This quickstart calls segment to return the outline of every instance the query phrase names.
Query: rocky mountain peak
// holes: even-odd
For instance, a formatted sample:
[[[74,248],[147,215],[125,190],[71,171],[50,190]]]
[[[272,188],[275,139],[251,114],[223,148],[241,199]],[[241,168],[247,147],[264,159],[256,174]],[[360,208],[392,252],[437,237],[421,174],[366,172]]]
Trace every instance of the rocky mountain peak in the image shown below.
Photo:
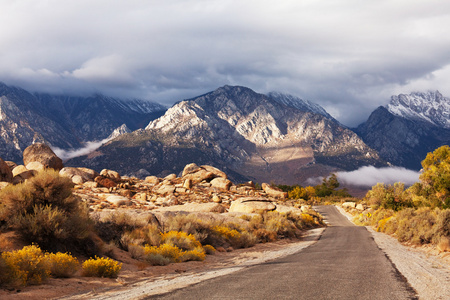
[[[438,91],[429,91],[427,92],[415,92],[408,95],[404,94],[400,94],[392,97],[390,102],[386,107],[391,114],[414,121],[420,121],[429,123],[436,126],[450,129],[450,98],[445,97]]]

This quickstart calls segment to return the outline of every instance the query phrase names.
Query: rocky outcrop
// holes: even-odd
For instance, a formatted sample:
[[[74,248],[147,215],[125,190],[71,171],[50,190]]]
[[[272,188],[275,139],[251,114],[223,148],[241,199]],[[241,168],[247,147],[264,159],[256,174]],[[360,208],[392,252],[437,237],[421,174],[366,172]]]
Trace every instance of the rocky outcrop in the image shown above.
[[[70,178],[76,184],[82,184],[88,181],[94,181],[94,180],[99,174],[94,170],[87,168],[86,168],[65,167],[59,171],[60,175],[66,177]]]
[[[241,198],[232,202],[228,212],[234,212],[251,213],[268,211],[272,211],[276,209],[276,205],[271,201],[267,199],[261,198],[247,197],[245,198]]]
[[[31,145],[24,150],[23,155],[23,159],[25,166],[32,162],[38,162],[42,164],[46,168],[52,168],[59,171],[64,167],[62,160],[58,157],[48,145],[40,143],[36,143]]]
[[[261,185],[263,189],[268,195],[276,198],[285,199],[287,198],[287,192],[283,192],[283,191],[266,183],[262,183],[262,185]]]
[[[221,177],[217,177],[217,178],[212,179],[210,183],[211,183],[211,187],[216,188],[222,190],[229,190],[232,184],[233,183],[229,180],[225,178]]]

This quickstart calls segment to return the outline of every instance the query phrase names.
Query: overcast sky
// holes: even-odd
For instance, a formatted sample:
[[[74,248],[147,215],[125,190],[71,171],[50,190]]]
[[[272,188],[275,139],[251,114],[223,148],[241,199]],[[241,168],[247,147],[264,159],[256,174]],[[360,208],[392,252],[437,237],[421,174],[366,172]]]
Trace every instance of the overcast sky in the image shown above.
[[[292,0],[264,1],[190,0],[127,1],[102,0],[1,0],[0,5],[0,81],[35,91],[91,94],[95,92],[126,98],[137,97],[152,100],[166,105],[210,91],[226,84],[246,86],[258,92],[278,91],[292,94],[320,104],[330,113],[344,124],[352,126],[364,121],[373,109],[388,102],[391,95],[415,91],[438,90],[446,96],[450,96],[450,39],[448,32],[450,25],[450,1],[434,0]]]

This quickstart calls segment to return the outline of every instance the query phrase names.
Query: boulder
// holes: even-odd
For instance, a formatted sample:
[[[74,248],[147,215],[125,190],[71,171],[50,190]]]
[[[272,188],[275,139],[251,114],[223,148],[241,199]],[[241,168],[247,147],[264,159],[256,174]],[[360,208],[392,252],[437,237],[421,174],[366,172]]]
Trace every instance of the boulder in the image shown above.
[[[272,197],[277,198],[286,199],[287,197],[287,192],[283,192],[283,191],[275,187],[273,187],[266,183],[262,183],[262,188],[266,194]]]
[[[195,163],[191,163],[191,164],[186,165],[182,173],[182,177],[186,176],[186,175],[194,173],[200,170],[201,168],[197,165]]]
[[[71,179],[73,183],[77,185],[81,185],[85,182],[82,177],[83,176],[78,175],[74,175]]]
[[[226,211],[226,208],[218,203],[185,203],[187,204],[169,206],[156,209],[155,211],[171,211],[176,212],[174,211],[195,212],[209,212],[222,213]]]
[[[192,187],[192,180],[188,178],[189,179],[185,179],[183,184],[183,188],[187,189],[191,189]]]
[[[117,185],[117,183],[108,178],[101,176],[97,176],[94,180],[99,186],[109,188],[118,186]]]
[[[0,182],[12,182],[13,178],[13,174],[10,168],[6,162],[2,159],[0,157]]]
[[[201,168],[202,168],[209,172],[213,173],[215,177],[220,177],[226,179],[228,178],[226,174],[222,171],[212,166],[206,165],[202,165]]]
[[[102,176],[110,179],[114,181],[118,181],[121,180],[121,177],[118,172],[106,169],[104,169],[100,172],[100,176]]]
[[[48,145],[40,143],[36,143],[31,145],[25,149],[23,153],[23,157],[24,165],[28,165],[31,162],[39,162],[43,164],[47,168],[52,168],[57,170],[61,170],[64,166],[62,160],[58,157],[56,155],[53,151]]]
[[[251,197],[244,197],[231,202],[231,205],[229,209],[229,212],[234,212],[251,213],[268,211],[272,211],[276,209],[276,206],[270,201],[266,199]]]
[[[199,170],[194,173],[191,173],[184,176],[183,177],[184,180],[189,179],[192,181],[192,184],[196,184],[201,182],[204,181],[209,181],[215,177],[214,173],[207,171],[204,169],[200,168]]]
[[[26,163],[26,167],[29,171],[30,170],[40,171],[45,169],[45,167],[41,162],[33,161],[31,162],[27,164]]]
[[[212,179],[210,183],[211,183],[211,187],[224,190],[229,190],[232,184],[233,183],[229,180],[225,178],[221,177],[217,177],[213,179]]]
[[[365,206],[364,205],[360,203],[361,204],[357,204],[356,207],[357,210],[364,211],[365,210]]]
[[[172,185],[166,185],[160,184],[162,185],[156,186],[155,186],[154,190],[153,188],[153,192],[162,195],[166,195],[171,194],[175,192],[176,187]]]
[[[175,180],[177,177],[177,175],[172,173],[173,174],[170,174],[164,177],[163,179],[169,181]]]
[[[354,208],[356,207],[356,203],[354,202],[344,202],[342,205],[343,208]]]
[[[156,176],[148,176],[146,177],[144,182],[146,183],[155,185],[160,183],[160,179]]]
[[[81,178],[81,184],[85,182],[90,181],[94,181],[94,180],[99,174],[95,171],[91,169],[85,168],[66,167],[62,168],[59,173],[61,177],[62,176],[66,177],[71,178],[74,183],[79,184],[74,181],[74,177],[77,176],[77,181],[80,182],[79,178]]]
[[[12,168],[12,171],[13,177],[18,175],[24,172],[28,171],[28,170],[25,166],[21,165],[16,166],[13,170]]]
[[[111,195],[106,198],[106,201],[117,206],[124,205],[129,205],[131,204],[131,200],[128,198],[123,196],[115,195]]]
[[[26,170],[24,171],[23,171],[14,176],[12,183],[15,184],[21,183],[30,178],[34,177],[37,173],[37,171],[33,170]]]
[[[280,213],[290,213],[301,214],[302,212],[302,210],[298,208],[292,206],[277,204],[276,207],[275,211],[279,212]]]

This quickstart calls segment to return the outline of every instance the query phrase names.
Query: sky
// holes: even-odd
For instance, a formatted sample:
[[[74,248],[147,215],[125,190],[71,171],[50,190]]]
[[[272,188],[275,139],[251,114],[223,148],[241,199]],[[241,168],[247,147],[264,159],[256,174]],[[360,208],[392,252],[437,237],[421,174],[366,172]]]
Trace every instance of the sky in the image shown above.
[[[445,96],[450,96],[450,39],[447,32],[450,27],[450,1],[434,0],[293,0],[273,1],[257,0],[157,0],[1,0],[0,5],[0,81],[32,91],[84,95],[99,93],[114,97],[147,99],[169,106],[178,101],[200,95],[225,85],[242,85],[261,93],[276,91],[291,94],[320,104],[333,116],[346,126],[355,126],[364,121],[376,107],[387,104],[391,95],[416,91],[438,90]]]

